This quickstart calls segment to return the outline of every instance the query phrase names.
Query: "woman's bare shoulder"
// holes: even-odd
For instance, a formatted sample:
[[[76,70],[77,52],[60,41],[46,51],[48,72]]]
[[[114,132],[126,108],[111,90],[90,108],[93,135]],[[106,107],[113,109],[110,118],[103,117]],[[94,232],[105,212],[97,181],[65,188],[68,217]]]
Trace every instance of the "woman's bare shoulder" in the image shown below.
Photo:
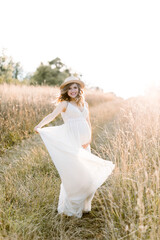
[[[64,100],[65,101],[61,101],[57,103],[56,104],[56,109],[59,111],[63,111],[65,107],[66,108],[68,104],[68,102]]]
[[[64,100],[60,103],[64,106],[67,106],[68,105],[68,101]]]
[[[63,108],[62,111],[65,112],[68,105],[68,101],[65,101],[65,100],[61,102],[62,108]]]

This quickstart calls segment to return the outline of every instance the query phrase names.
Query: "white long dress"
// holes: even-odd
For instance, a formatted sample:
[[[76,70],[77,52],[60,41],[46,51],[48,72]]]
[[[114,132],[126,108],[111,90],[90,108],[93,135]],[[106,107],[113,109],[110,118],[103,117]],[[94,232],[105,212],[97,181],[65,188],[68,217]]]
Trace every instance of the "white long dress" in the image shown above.
[[[39,128],[37,129],[45,145],[58,172],[61,179],[61,183],[59,199],[58,206],[58,213],[63,213],[69,216],[75,216],[81,218],[84,211],[91,211],[91,202],[97,189],[104,183],[107,178],[112,172],[115,166],[111,161],[105,160],[91,153],[90,144],[85,150],[82,146],[90,141],[91,135],[91,131],[88,123],[86,120],[87,115],[89,114],[88,109],[86,105],[84,105],[83,111],[69,102],[66,111],[61,113],[62,119],[63,117],[64,124],[57,126]]]

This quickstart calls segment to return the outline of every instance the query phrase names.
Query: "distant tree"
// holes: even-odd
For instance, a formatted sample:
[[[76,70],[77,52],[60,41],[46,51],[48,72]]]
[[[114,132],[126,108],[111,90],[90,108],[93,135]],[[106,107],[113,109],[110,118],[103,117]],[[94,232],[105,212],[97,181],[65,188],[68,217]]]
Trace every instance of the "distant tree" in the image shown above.
[[[12,79],[13,66],[13,62],[11,57],[8,57],[5,53],[5,49],[3,49],[1,54],[0,57],[0,75],[1,79],[4,79],[2,80],[6,82],[9,81],[11,79]]]
[[[1,76],[5,73],[6,69],[5,67],[6,57],[3,52],[1,57],[0,55],[0,76]]]
[[[61,59],[57,57],[58,58],[56,58],[53,60],[48,62],[50,66],[53,66],[57,68],[58,69],[60,69],[65,66],[61,61]]]
[[[53,59],[53,60],[48,62],[48,65],[44,65],[42,62],[40,65],[37,69],[35,73],[33,75],[31,79],[31,84],[48,85],[55,85],[59,86],[64,80],[64,79],[70,75],[70,70],[62,63],[60,58],[56,57],[58,58]]]
[[[7,56],[5,52],[7,50],[3,49],[2,50],[0,54],[0,83],[6,82],[8,83],[15,82],[21,75],[23,71],[21,66],[19,62],[14,62],[12,58],[12,57]]]
[[[22,78],[23,70],[21,65],[20,62],[17,62],[13,64],[13,78],[17,79]]]

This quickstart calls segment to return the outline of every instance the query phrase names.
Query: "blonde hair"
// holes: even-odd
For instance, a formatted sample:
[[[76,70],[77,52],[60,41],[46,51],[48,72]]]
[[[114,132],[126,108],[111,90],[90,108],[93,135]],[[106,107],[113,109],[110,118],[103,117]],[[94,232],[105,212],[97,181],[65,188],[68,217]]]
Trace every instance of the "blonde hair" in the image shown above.
[[[56,99],[55,101],[56,105],[60,102],[65,101],[71,101],[71,97],[69,95],[68,97],[68,92],[69,88],[73,83],[74,85],[74,82],[70,83],[66,85],[61,89],[60,90],[60,94]],[[77,85],[78,89],[78,93],[76,97],[75,96],[75,100],[78,106],[79,104],[79,107],[81,103],[84,104],[84,99],[85,101],[84,95],[84,91],[81,87],[79,83],[75,83]]]

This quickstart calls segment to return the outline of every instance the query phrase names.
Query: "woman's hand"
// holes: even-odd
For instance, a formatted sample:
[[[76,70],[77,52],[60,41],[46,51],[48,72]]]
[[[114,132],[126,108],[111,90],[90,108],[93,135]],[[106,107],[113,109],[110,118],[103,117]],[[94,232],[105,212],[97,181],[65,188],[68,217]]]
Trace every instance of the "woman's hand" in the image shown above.
[[[82,146],[85,150],[91,142],[91,140],[89,143],[82,145]]]
[[[40,128],[38,125],[34,127],[34,130],[37,132],[35,133],[39,133],[37,130],[37,128]]]
[[[88,147],[89,143],[87,144],[82,145],[83,148],[86,149]]]

